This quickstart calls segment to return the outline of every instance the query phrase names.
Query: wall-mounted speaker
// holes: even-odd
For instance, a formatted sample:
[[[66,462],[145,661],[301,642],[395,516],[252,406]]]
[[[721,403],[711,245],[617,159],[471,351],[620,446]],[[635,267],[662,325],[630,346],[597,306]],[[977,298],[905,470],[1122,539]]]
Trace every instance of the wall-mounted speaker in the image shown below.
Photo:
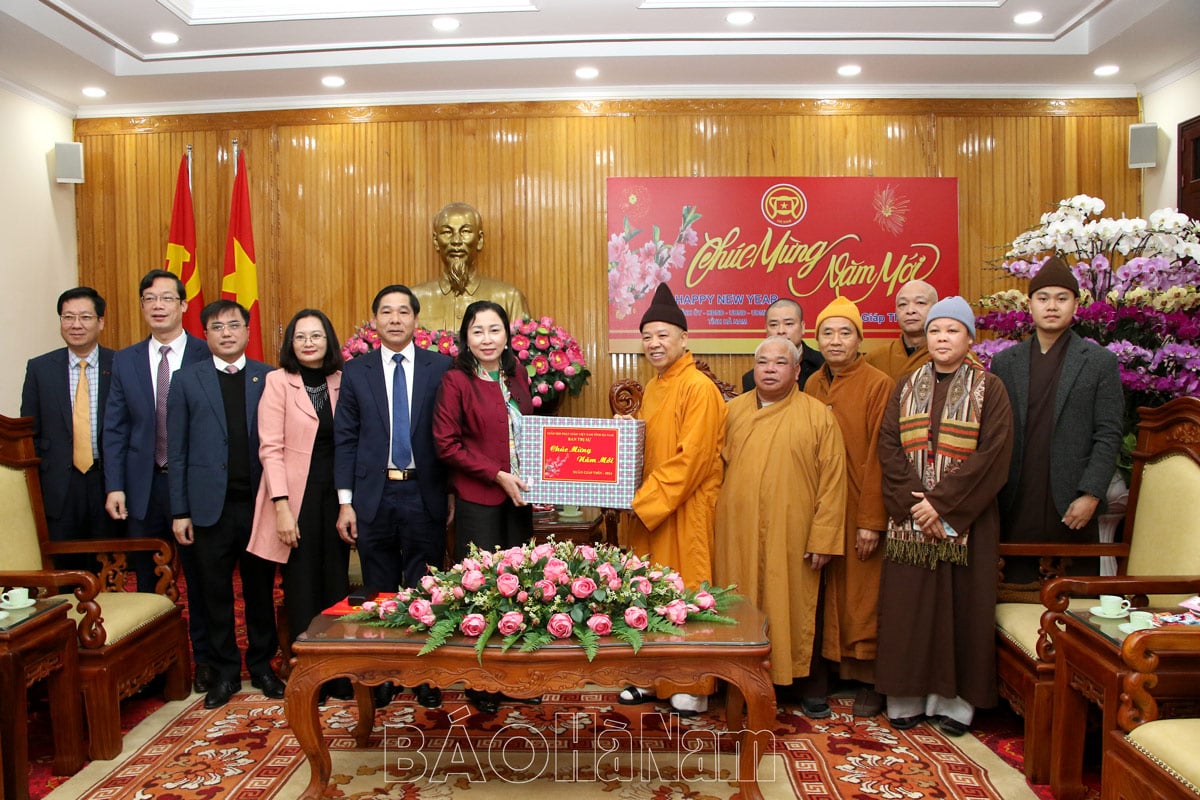
[[[1158,135],[1158,127],[1156,123],[1144,123],[1142,124],[1131,124],[1129,128],[1128,149],[1128,168],[1153,168],[1157,166]]]
[[[82,144],[77,142],[57,142],[55,146],[55,173],[56,181],[60,183],[70,183],[79,184],[84,183],[84,165]]]

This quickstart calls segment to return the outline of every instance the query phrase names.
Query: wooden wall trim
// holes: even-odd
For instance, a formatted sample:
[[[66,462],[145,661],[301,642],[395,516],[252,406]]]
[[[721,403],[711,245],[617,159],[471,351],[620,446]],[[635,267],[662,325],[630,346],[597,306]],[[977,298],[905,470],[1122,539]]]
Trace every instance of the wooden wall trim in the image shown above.
[[[75,123],[76,136],[140,133],[165,133],[367,122],[389,122],[513,118],[669,116],[692,114],[740,116],[777,115],[800,116],[827,115],[921,115],[990,117],[1087,116],[1140,115],[1138,98],[1060,99],[980,99],[886,98],[882,99],[790,99],[566,101],[421,105],[373,106],[113,118],[78,119]]]

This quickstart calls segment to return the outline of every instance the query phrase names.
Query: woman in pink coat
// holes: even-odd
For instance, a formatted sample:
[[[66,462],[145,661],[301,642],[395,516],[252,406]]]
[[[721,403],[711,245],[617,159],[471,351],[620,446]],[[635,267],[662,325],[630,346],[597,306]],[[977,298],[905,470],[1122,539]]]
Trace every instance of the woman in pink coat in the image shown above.
[[[334,328],[323,311],[303,308],[287,325],[279,359],[280,369],[268,374],[258,410],[259,455],[263,470],[249,551],[263,558],[282,564],[285,611],[292,640],[307,629],[312,620],[324,609],[348,596],[349,547],[336,532],[338,504],[333,475],[334,455],[333,416],[340,387],[343,359]],[[330,688],[333,696],[352,698],[350,684],[345,680]]]

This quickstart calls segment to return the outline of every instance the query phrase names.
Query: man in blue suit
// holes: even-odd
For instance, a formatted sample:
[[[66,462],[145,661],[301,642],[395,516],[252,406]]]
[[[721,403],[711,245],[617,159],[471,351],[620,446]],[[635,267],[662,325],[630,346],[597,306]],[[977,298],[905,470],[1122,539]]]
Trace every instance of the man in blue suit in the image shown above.
[[[248,645],[245,658],[252,684],[270,698],[283,699],[285,687],[269,665],[277,647],[273,595],[275,564],[248,552],[255,499],[263,470],[259,461],[258,406],[270,366],[244,357],[249,338],[249,312],[233,300],[219,300],[207,305],[200,314],[213,358],[182,368],[173,380],[168,402],[168,475],[174,536],[184,550],[192,550],[205,588],[203,597],[212,652],[210,661],[218,678],[207,693],[204,706],[211,709],[225,705],[240,688],[241,659],[235,636],[233,571],[239,569],[244,600]]]
[[[60,333],[67,346],[29,360],[22,393],[21,415],[33,417],[34,450],[40,459],[39,470],[48,533],[51,541],[109,538],[119,534],[118,524],[106,514],[100,431],[103,411],[110,384],[114,350],[97,345],[105,320],[106,301],[93,288],[83,286],[66,290],[58,298],[57,307],[61,325]],[[95,569],[96,560],[86,555],[56,555],[55,566],[61,569]]]
[[[382,344],[380,349],[350,361],[345,365],[335,421],[335,479],[340,507],[337,526],[342,539],[358,547],[366,589],[395,592],[400,586],[416,586],[429,566],[443,564],[448,507],[445,469],[436,457],[432,429],[433,410],[442,377],[452,362],[445,355],[414,347],[413,339],[421,306],[411,290],[404,285],[390,285],[379,291],[372,304],[373,319]],[[439,690],[421,685],[416,691],[418,702],[430,708],[441,704]]]
[[[180,278],[165,270],[148,271],[139,284],[141,310],[152,334],[148,338],[114,353],[111,384],[105,408],[102,441],[107,512],[115,520],[128,520],[128,536],[173,539],[167,475],[166,422],[167,396],[174,373],[183,366],[211,359],[206,342],[183,332],[183,314],[187,307],[185,288]],[[197,692],[208,692],[213,678],[204,610],[200,602],[189,602],[189,630],[195,667],[194,687]],[[202,581],[189,552],[180,552],[189,601],[203,597]],[[149,558],[134,559],[139,591],[152,591],[156,581]]]

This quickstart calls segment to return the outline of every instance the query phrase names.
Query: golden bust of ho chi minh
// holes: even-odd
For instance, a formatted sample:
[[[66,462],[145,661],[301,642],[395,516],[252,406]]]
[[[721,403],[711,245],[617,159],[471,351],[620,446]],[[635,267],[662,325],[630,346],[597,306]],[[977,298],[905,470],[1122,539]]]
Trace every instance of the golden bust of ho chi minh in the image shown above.
[[[489,300],[504,307],[511,322],[530,315],[525,298],[519,289],[502,281],[481,276],[475,267],[484,239],[481,216],[473,206],[458,201],[445,206],[435,216],[433,222],[433,242],[443,263],[443,273],[439,279],[422,283],[412,288],[420,304],[419,324],[429,330],[443,329],[457,331],[467,305],[478,300]]]

